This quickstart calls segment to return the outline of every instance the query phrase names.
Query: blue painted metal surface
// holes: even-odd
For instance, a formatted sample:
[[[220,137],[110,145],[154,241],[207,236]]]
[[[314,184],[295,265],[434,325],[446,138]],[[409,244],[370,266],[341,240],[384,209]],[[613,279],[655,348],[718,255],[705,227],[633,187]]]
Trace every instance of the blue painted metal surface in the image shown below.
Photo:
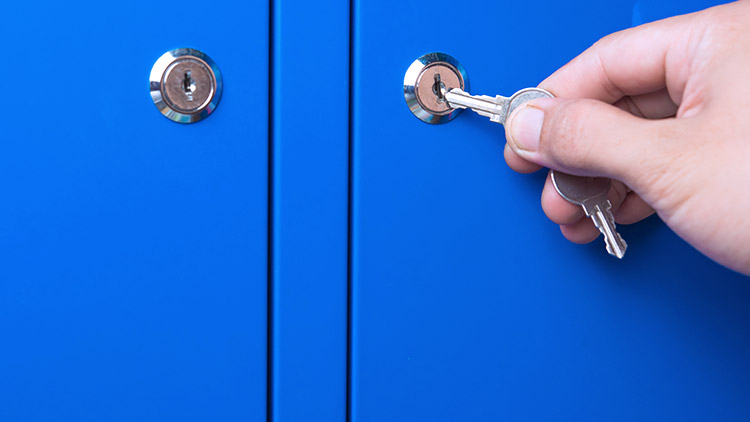
[[[207,9],[206,2],[187,0],[178,2],[150,2],[109,3],[7,2],[2,5],[0,80],[4,81],[0,106],[0,351],[0,421],[201,421],[266,420],[266,351],[268,144],[267,130],[268,8],[265,2],[230,1]],[[185,127],[164,118],[150,101],[148,79],[152,64],[164,51],[187,45],[208,53],[220,65],[226,87],[218,110],[205,121]]]
[[[569,244],[538,206],[545,172],[530,176],[513,173],[503,162],[503,128],[473,113],[465,113],[449,124],[434,127],[417,120],[405,106],[401,88],[404,71],[414,59],[429,51],[444,51],[458,58],[467,69],[474,94],[508,94],[537,83],[607,33],[668,15],[669,10],[684,12],[680,2],[589,1],[461,2],[438,0],[425,4],[388,0],[354,2],[353,158],[352,219],[351,421],[600,420],[747,420],[750,415],[750,285],[748,279],[717,266],[675,236],[656,217],[621,230],[631,247],[622,263],[606,254],[601,239],[586,247]],[[449,27],[443,19],[453,16]]]
[[[294,0],[274,0],[273,36],[272,177],[273,192],[272,301],[272,421],[343,421],[346,416],[348,208],[349,14],[348,1],[309,2]]]

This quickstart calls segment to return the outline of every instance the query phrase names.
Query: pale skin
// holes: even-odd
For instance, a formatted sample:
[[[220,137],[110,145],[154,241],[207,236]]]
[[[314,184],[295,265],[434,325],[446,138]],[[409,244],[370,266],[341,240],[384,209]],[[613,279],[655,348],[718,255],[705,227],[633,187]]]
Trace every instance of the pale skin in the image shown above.
[[[617,224],[633,224],[655,213],[678,235],[708,257],[729,268],[750,276],[750,0],[746,0],[656,22],[607,36],[538,85],[552,93],[558,98],[535,100],[515,111],[506,126],[505,160],[511,168],[523,174],[547,167],[579,175],[607,176],[615,180],[609,194]],[[560,225],[563,235],[573,243],[588,243],[600,234],[580,207],[568,203],[557,194],[548,176],[542,195],[542,207],[549,219]]]

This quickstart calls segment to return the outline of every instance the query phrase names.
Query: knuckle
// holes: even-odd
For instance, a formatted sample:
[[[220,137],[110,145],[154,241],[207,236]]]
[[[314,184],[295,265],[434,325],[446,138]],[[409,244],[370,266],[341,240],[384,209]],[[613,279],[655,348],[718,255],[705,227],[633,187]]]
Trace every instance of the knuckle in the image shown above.
[[[619,207],[624,201],[627,196],[626,186],[622,182],[613,181],[608,197],[611,202],[615,208]]]
[[[626,29],[611,33],[601,38],[596,42],[592,46],[594,50],[605,50],[618,40],[627,35],[633,30],[631,29]]]
[[[690,185],[683,182],[691,177],[691,169],[697,168],[703,155],[701,146],[690,142],[691,136],[686,136],[685,131],[673,125],[663,125],[654,131],[651,139],[653,147],[642,155],[637,173],[630,175],[631,183],[636,191],[647,199],[649,203],[654,204],[656,208],[664,210],[678,208],[679,204],[687,200],[690,196],[690,189],[684,188]],[[681,142],[675,142],[678,138]]]

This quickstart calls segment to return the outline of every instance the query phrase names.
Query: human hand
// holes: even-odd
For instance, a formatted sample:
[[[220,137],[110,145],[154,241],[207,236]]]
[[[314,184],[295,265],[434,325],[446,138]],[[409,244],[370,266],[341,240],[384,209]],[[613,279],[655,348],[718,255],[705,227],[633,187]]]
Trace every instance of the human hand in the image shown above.
[[[610,177],[615,180],[609,195],[616,221],[621,224],[635,223],[656,212],[667,225],[686,241],[717,262],[745,274],[750,274],[750,77],[750,1],[742,1],[644,25],[607,36],[542,82],[539,86],[551,92],[558,98],[534,100],[516,110],[506,126],[505,160],[512,169],[524,173],[536,171],[543,166],[573,174]],[[588,243],[600,234],[580,207],[570,204],[557,194],[548,176],[542,195],[542,206],[547,216],[560,226],[564,236],[575,243]]]

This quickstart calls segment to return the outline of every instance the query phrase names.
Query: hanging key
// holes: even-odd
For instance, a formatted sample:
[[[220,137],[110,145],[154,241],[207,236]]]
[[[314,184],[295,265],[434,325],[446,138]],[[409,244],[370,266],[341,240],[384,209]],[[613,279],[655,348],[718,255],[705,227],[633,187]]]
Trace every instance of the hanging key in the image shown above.
[[[565,173],[551,171],[552,183],[559,194],[569,202],[582,206],[587,216],[592,219],[595,225],[603,235],[608,253],[622,259],[628,246],[616,230],[616,225],[611,210],[611,204],[607,197],[611,184],[610,178],[573,176]]]
[[[611,204],[607,197],[611,184],[611,179],[607,178],[582,177],[551,170],[550,174],[555,188],[560,195],[569,202],[583,207],[587,217],[591,218],[596,226],[604,236],[608,253],[622,259],[628,246],[616,230],[616,225],[611,210]],[[470,109],[488,118],[493,122],[505,125],[509,116],[519,107],[529,101],[540,98],[553,98],[552,94],[545,90],[538,88],[529,88],[519,91],[510,97],[496,96],[474,96],[458,88],[447,89],[443,88],[438,98],[444,101],[452,108]]]

